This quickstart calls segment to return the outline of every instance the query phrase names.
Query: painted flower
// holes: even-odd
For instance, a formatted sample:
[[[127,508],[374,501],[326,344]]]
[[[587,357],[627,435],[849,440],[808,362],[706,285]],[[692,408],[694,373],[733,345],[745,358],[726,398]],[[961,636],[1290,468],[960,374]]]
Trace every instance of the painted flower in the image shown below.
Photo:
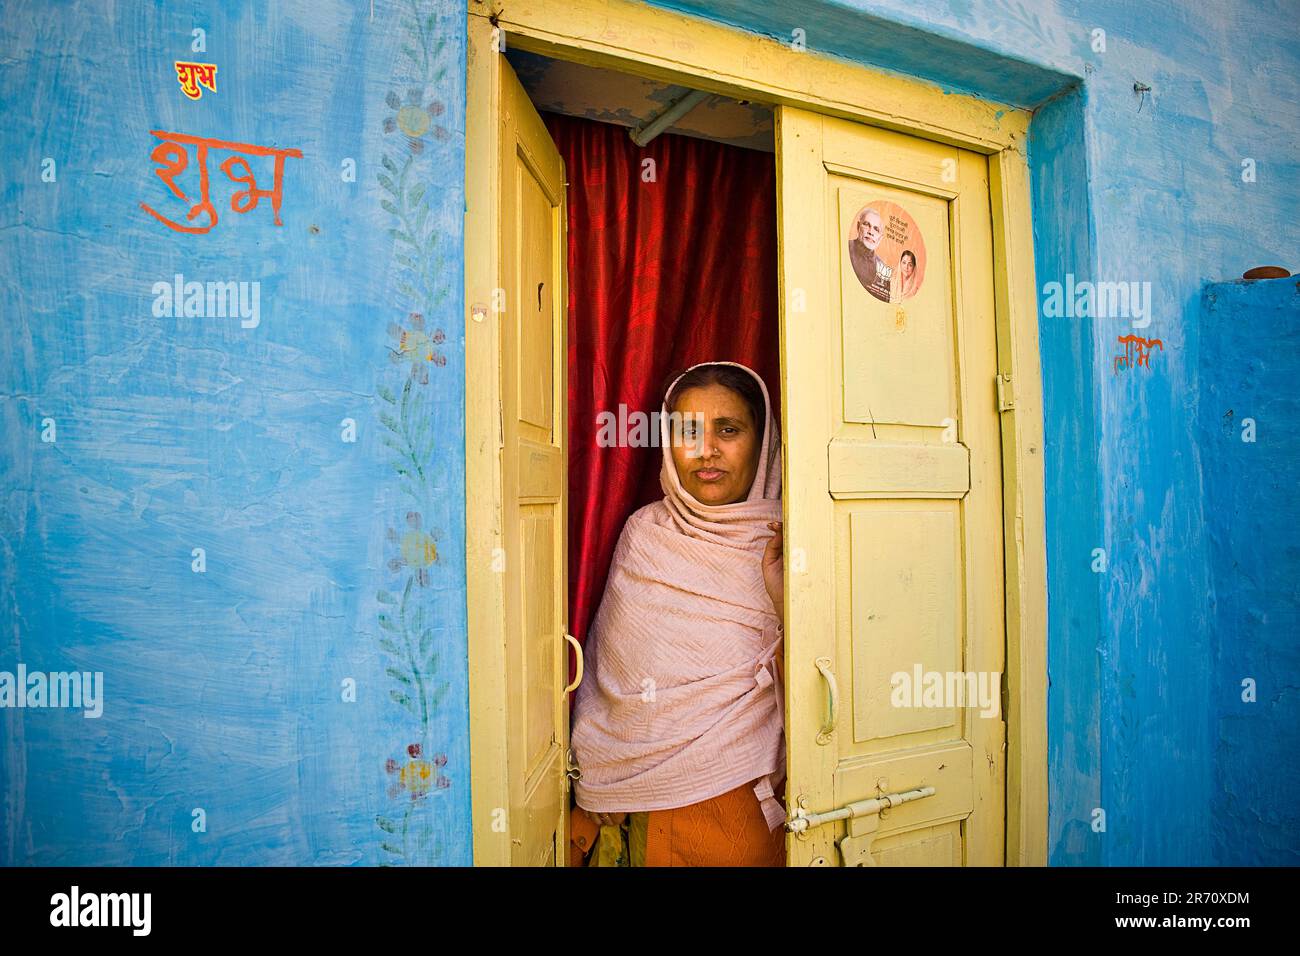
[[[393,557],[388,564],[390,571],[397,573],[406,567],[414,572],[416,583],[422,587],[428,586],[429,578],[427,568],[437,560],[437,549],[435,540],[430,534],[422,529],[422,519],[420,513],[412,511],[407,513],[406,518],[407,530],[400,534],[394,529],[388,529],[386,535],[389,542],[398,548],[401,557]]]
[[[404,361],[410,363],[410,376],[421,385],[428,384],[428,371],[426,361],[443,368],[446,364],[447,358],[433,346],[445,342],[445,335],[440,328],[430,334],[425,331],[422,313],[411,312],[408,318],[407,327],[389,322],[388,333],[396,342],[396,348],[390,349],[390,359],[395,363]]]
[[[389,787],[388,794],[390,798],[395,798],[403,791],[407,792],[413,802],[421,799],[428,794],[431,788],[448,789],[452,781],[434,768],[445,766],[447,759],[444,753],[436,754],[432,762],[419,759],[422,749],[420,744],[415,743],[407,746],[407,754],[411,758],[402,764],[390,757],[386,763],[386,772],[397,777],[394,783]]]
[[[399,131],[405,135],[410,152],[419,154],[423,149],[425,136],[431,135],[438,140],[447,140],[450,136],[449,131],[434,122],[434,118],[443,114],[446,108],[440,101],[431,99],[426,105],[423,101],[423,89],[411,88],[404,102],[395,92],[390,91],[386,97],[386,103],[393,113],[384,119],[383,128],[386,135]]]

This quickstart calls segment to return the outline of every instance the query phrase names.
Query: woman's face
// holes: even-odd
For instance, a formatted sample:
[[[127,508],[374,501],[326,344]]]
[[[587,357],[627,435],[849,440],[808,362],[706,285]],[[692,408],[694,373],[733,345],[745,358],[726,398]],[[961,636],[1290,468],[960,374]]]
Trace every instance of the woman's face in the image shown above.
[[[678,396],[675,410],[681,417],[680,434],[670,426],[671,453],[683,488],[702,503],[712,505],[728,504],[746,500],[756,474],[759,452],[757,425],[748,405],[741,396],[726,386],[714,384],[688,389]]]
[[[902,271],[905,278],[911,278],[915,268],[915,263],[911,256],[904,255],[901,260]]]

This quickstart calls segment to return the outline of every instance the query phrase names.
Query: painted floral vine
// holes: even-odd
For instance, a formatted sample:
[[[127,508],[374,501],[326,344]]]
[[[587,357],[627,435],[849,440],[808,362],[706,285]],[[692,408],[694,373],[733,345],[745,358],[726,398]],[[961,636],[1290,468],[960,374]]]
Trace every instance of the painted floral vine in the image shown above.
[[[402,522],[386,531],[387,569],[401,586],[377,591],[379,642],[392,684],[388,698],[411,719],[416,740],[408,744],[403,755],[386,759],[387,795],[394,806],[376,817],[384,865],[438,864],[442,849],[433,837],[437,797],[452,786],[445,753],[432,751],[434,721],[450,685],[441,679],[436,631],[426,613],[431,572],[438,560],[437,530],[427,526],[422,515],[431,513],[430,464],[435,448],[431,401],[426,392],[432,370],[446,365],[443,330],[426,328],[424,315],[438,315],[451,291],[442,263],[446,239],[432,219],[425,185],[436,158],[429,147],[451,136],[436,120],[446,109],[436,97],[448,65],[439,42],[439,14],[421,12],[419,0],[411,0],[400,24],[404,34],[395,86],[385,97],[384,148],[376,176],[382,209],[390,216],[396,290],[405,301],[404,315],[388,323],[391,384],[379,383],[381,439],[409,506]]]

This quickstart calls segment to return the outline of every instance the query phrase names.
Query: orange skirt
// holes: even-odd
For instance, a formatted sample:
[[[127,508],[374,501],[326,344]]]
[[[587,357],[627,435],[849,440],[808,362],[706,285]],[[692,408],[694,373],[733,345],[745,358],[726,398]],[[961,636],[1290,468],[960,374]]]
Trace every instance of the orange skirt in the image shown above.
[[[758,781],[754,780],[710,799],[678,808],[649,811],[644,865],[651,867],[782,867],[785,863],[785,832],[782,827],[770,831],[753,788]],[[570,807],[570,866],[583,866],[599,835],[599,826],[576,807]],[[779,791],[776,798],[783,803]]]

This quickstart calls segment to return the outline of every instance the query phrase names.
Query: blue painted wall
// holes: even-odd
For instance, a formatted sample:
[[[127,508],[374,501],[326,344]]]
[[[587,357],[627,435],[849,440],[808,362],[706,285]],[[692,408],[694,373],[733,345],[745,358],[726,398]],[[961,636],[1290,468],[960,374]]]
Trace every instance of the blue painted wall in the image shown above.
[[[0,671],[103,671],[105,704],[98,720],[70,710],[0,709],[0,864],[354,864],[470,862],[463,540],[463,380],[462,293],[464,4],[459,0],[350,2],[342,0],[198,0],[181,4],[7,2],[0,26],[0,127],[5,161],[0,172],[0,407],[4,442],[0,462]],[[228,205],[237,186],[218,168],[232,153],[213,151],[208,163],[218,224],[203,236],[176,233],[141,210],[142,201],[184,225],[187,207],[154,173],[152,129],[302,151],[285,162],[280,227],[267,200],[241,215]],[[189,281],[260,282],[260,319],[156,315],[154,285],[180,273]],[[192,101],[181,94],[173,60],[216,63],[216,90]],[[177,183],[191,197],[199,190],[194,148]],[[271,187],[270,158],[248,160],[261,188]],[[206,52],[192,52],[192,29],[206,29]],[[192,569],[201,547],[207,569]]]
[[[1218,627],[1210,599],[1212,583],[1198,417],[1202,284],[1234,278],[1259,263],[1300,266],[1300,43],[1295,2],[1178,2],[970,0],[814,0],[777,4],[751,0],[662,0],[661,5],[714,19],[789,43],[799,28],[809,49],[927,79],[953,91],[969,92],[1036,109],[1030,144],[1034,197],[1036,267],[1039,282],[1075,280],[1151,282],[1152,324],[1137,330],[1129,318],[1043,318],[1040,334],[1045,389],[1049,602],[1049,860],[1055,864],[1202,864],[1300,844],[1295,821],[1271,834],[1261,790],[1231,786],[1247,798],[1233,839],[1242,845],[1228,855],[1213,814],[1226,783],[1217,769],[1225,691],[1215,661]],[[1112,362],[1126,333],[1162,340],[1149,366],[1117,373]],[[1263,747],[1245,743],[1233,773],[1275,774]],[[1272,666],[1295,682],[1294,658],[1274,658]],[[1285,551],[1283,579],[1296,580],[1297,555]],[[1271,641],[1295,635],[1270,622]],[[1105,571],[1093,572],[1097,548],[1105,550]],[[1246,159],[1253,160],[1255,180],[1242,180]],[[1105,31],[1105,51],[1094,48],[1098,29]],[[1272,733],[1258,720],[1249,734]]]
[[[1300,469],[1300,387],[1300,280],[1290,279],[1210,284],[1204,291],[1200,321],[1200,407],[1198,437],[1205,473],[1205,509],[1212,589],[1215,786],[1212,827],[1216,859],[1227,865],[1300,865],[1300,760],[1300,690],[1294,677],[1300,668],[1300,587],[1297,583]]]

